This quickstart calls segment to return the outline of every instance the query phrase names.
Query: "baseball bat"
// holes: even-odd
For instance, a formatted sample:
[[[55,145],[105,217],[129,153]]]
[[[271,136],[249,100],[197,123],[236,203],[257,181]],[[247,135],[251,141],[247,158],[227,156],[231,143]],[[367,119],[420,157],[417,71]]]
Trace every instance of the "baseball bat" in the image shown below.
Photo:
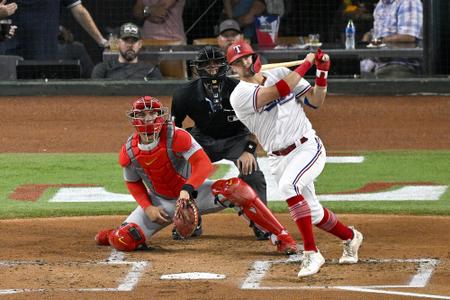
[[[294,60],[296,61],[292,61],[276,63],[263,64],[261,67],[261,71],[267,70],[280,67],[288,67],[286,68],[297,66],[303,63],[305,61],[303,60]],[[322,58],[322,62],[323,60],[324,62],[329,60],[329,56],[326,54],[324,54]]]
[[[290,61],[277,63],[273,63],[265,64],[261,65],[261,71],[269,70],[274,68],[283,67],[287,67],[287,68],[300,65],[301,64],[305,61],[303,60],[297,60],[293,61]],[[322,62],[323,60],[324,62],[329,60],[329,56],[326,54],[324,54],[322,58]],[[237,74],[227,76],[230,77],[236,78],[238,77]]]
[[[263,71],[275,68],[282,67],[287,67],[287,68],[300,65],[301,64],[305,61],[303,60],[297,60],[295,61],[291,61],[276,63],[263,64],[261,67],[261,71]]]

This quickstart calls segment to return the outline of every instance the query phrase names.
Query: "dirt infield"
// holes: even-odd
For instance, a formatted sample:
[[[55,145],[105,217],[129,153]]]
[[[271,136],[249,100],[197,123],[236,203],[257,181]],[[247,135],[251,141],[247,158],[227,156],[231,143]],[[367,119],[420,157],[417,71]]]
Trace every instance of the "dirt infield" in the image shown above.
[[[428,298],[435,294],[444,299],[450,299],[450,234],[450,217],[432,217],[348,215],[341,216],[344,222],[354,225],[365,234],[365,242],[360,254],[362,263],[351,266],[340,266],[335,263],[342,251],[341,243],[331,236],[317,230],[318,245],[328,261],[320,273],[310,278],[299,280],[296,276],[300,264],[294,257],[290,263],[267,242],[256,242],[243,220],[232,214],[217,214],[204,217],[205,231],[201,238],[182,242],[170,240],[170,229],[163,230],[152,239],[153,251],[122,254],[95,245],[93,238],[99,228],[118,226],[125,216],[10,220],[0,220],[0,276],[0,298],[15,299],[37,298],[50,299],[246,299],[399,299],[407,297]],[[133,97],[0,97],[1,152],[117,152],[131,131],[124,113]],[[344,97],[332,96],[318,113],[309,113],[310,119],[323,140],[328,153],[359,152],[369,150],[398,149],[450,149],[450,141],[445,134],[450,127],[450,97]],[[162,275],[187,272],[202,272],[225,275],[225,279],[193,280],[160,280]],[[280,219],[300,242],[299,232],[287,214],[280,214]],[[167,103],[171,102],[168,97],[161,97]]]

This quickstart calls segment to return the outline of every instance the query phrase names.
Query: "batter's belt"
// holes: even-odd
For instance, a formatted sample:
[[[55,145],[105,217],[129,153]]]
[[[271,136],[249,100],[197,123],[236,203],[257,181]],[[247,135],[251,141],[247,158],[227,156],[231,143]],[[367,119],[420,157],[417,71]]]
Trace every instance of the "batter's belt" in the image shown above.
[[[272,154],[278,156],[285,156],[287,155],[296,148],[297,148],[297,146],[294,142],[294,144],[292,144],[283,149],[275,151],[272,151]],[[300,139],[300,143],[302,144],[309,140],[307,139],[309,138],[303,137]]]

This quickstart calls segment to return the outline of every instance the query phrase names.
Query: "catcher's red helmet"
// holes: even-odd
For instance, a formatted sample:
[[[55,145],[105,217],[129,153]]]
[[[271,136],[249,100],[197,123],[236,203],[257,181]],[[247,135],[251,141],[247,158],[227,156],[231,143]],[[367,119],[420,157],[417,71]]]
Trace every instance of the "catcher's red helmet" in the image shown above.
[[[110,233],[108,237],[110,245],[116,249],[122,251],[132,251],[146,248],[147,247],[145,242],[146,240],[144,233],[138,225],[134,223],[124,223],[124,224]]]
[[[231,64],[238,59],[244,56],[249,55],[254,55],[255,53],[251,46],[245,41],[241,40],[229,46],[227,52],[227,60],[229,64]]]
[[[137,132],[149,135],[153,135],[155,137],[159,134],[164,124],[168,118],[168,111],[167,107],[164,107],[158,99],[150,96],[144,96],[139,98],[133,102],[131,110],[128,111],[128,116],[130,119],[132,124],[136,129]]]

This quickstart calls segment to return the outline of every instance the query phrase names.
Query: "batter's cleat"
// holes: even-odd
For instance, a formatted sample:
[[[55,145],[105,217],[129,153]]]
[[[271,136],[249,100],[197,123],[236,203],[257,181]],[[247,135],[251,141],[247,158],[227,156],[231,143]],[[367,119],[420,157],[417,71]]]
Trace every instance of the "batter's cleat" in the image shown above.
[[[254,234],[256,238],[256,240],[262,241],[265,240],[269,240],[271,233],[270,232],[266,232],[260,229],[257,226],[256,227],[252,221],[250,224],[250,227],[252,227]]]
[[[192,237],[198,237],[202,235],[202,224],[198,225],[191,236]],[[183,238],[182,239],[176,230],[175,227],[172,229],[172,239],[175,240],[182,240]]]
[[[271,235],[271,237],[272,243],[276,245],[278,251],[287,255],[292,255],[297,254],[298,248],[297,249],[297,244],[287,231],[283,231],[283,232],[278,235],[279,236]]]
[[[353,231],[354,234],[353,239],[349,240],[343,241],[343,252],[342,256],[339,260],[339,264],[354,264],[358,262],[358,251],[363,241],[363,234],[358,231],[351,226],[349,226]]]
[[[96,234],[95,239],[97,245],[105,246],[109,246],[109,239],[108,241],[109,234],[115,229],[105,229],[100,231]]]
[[[300,271],[299,270],[298,276],[299,278],[312,275],[318,273],[320,270],[321,266],[325,263],[325,258],[321,255],[320,251],[314,252],[316,251],[304,251],[303,254],[303,258]]]

